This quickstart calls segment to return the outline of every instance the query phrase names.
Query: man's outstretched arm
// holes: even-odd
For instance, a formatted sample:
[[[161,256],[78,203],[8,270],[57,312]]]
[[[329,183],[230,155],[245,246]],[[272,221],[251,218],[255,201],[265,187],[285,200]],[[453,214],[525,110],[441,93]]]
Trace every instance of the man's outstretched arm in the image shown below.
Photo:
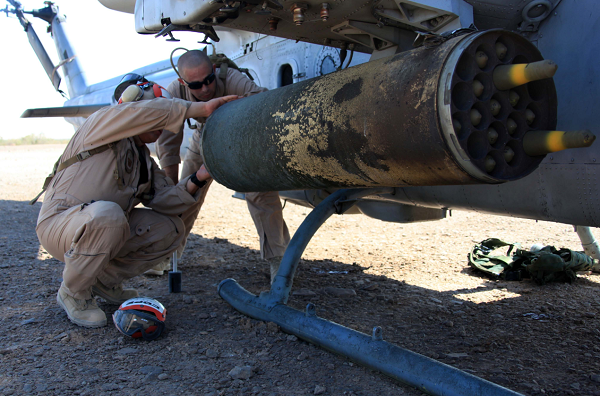
[[[212,112],[222,105],[228,102],[241,98],[240,96],[234,95],[230,95],[222,97],[213,99],[209,101],[205,102],[192,102],[192,103],[187,110],[185,117],[189,119],[190,118],[206,118],[210,116]]]

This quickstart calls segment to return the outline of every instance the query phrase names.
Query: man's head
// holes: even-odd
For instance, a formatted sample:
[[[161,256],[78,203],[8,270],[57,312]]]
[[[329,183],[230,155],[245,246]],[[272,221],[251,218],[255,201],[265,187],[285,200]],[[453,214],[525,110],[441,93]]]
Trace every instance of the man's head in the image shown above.
[[[126,87],[121,94],[118,101],[119,104],[123,103],[154,99],[160,97],[171,99],[172,98],[168,91],[159,85],[153,82],[147,82],[143,83],[133,84]],[[143,143],[152,143],[158,140],[163,130],[156,130],[142,133],[143,134],[138,135],[140,139]]]
[[[149,100],[161,97],[169,99],[173,99],[168,91],[156,83],[146,81],[145,83],[129,84],[120,94],[118,101],[119,104],[123,103],[132,102],[143,100]],[[117,93],[115,92],[115,98]]]
[[[193,96],[199,101],[207,101],[214,98],[216,91],[216,77],[212,63],[206,53],[200,50],[191,50],[180,56],[177,65],[180,77],[179,80],[181,84],[188,86]]]

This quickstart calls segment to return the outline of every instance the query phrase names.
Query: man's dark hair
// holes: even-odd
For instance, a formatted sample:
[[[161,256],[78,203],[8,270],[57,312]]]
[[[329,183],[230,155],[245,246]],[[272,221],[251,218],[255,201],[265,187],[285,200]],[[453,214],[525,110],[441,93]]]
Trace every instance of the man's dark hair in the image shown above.
[[[207,55],[204,51],[198,50],[190,50],[179,57],[177,64],[177,67],[180,71],[184,69],[188,69],[198,67],[206,63],[212,66],[212,63]]]

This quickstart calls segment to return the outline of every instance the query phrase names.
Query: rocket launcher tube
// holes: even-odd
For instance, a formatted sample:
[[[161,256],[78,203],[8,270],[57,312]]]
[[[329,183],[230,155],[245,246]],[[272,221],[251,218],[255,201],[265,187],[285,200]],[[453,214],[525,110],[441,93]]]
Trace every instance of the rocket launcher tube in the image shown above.
[[[507,90],[530,82],[553,77],[557,69],[557,64],[550,60],[544,60],[527,64],[501,65],[495,68],[493,75],[493,80],[494,84],[498,90]]]
[[[527,132],[523,139],[523,148],[526,154],[530,156],[537,156],[572,148],[590,147],[596,138],[589,130],[580,130],[576,131],[531,131]]]
[[[537,88],[544,100],[536,100],[523,94],[516,109],[509,109],[509,91],[497,91],[493,85],[493,69],[502,62],[490,56],[485,69],[480,69],[474,55],[477,48],[489,48],[499,41],[511,43],[511,56],[537,60],[543,59],[537,49],[520,35],[505,31],[487,31],[456,37],[432,48],[421,47],[323,76],[313,78],[231,102],[216,110],[206,122],[202,140],[202,154],[207,168],[215,180],[226,187],[241,192],[280,191],[313,189],[453,185],[500,183],[524,177],[538,167],[543,158],[524,155],[521,138],[528,129],[556,130],[556,93],[552,79],[541,80]],[[509,162],[500,147],[490,145],[487,131],[491,126],[498,134],[495,145],[509,141],[518,161]],[[487,88],[478,99],[473,92],[473,82],[476,78]],[[492,97],[502,108],[494,117],[489,104]],[[527,109],[536,117],[530,127],[525,123]],[[506,117],[514,118],[511,126]]]

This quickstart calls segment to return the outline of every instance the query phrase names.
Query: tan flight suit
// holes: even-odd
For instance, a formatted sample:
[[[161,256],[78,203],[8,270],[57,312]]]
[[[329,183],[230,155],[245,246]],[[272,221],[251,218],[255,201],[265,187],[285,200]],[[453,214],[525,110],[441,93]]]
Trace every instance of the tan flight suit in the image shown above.
[[[137,135],[146,132],[160,130],[166,135],[180,131],[190,101],[159,99],[128,103],[103,108],[89,117],[72,138],[61,157],[61,163],[81,152],[112,143],[112,147],[74,164],[57,173],[49,185],[39,214],[36,232],[43,247],[55,258],[65,262],[63,278],[68,294],[78,299],[91,299],[91,288],[98,280],[110,288],[146,271],[174,252],[184,239],[184,225],[179,215],[196,203],[201,194],[200,190],[191,196],[186,190],[187,178],[183,178],[176,187],[152,159],[148,149]],[[148,208],[135,208],[140,202]]]
[[[283,218],[282,208],[278,192],[260,192],[256,193],[246,193],[245,196],[249,211],[257,229],[260,239],[261,257],[265,259],[283,256],[290,239],[289,231]],[[258,86],[237,70],[229,68],[224,82],[220,77],[215,78],[217,85],[214,98],[230,95],[237,95],[246,97],[268,90]],[[160,164],[162,168],[180,163],[180,149],[183,139],[183,126],[177,135],[163,134],[157,142],[156,149]],[[205,118],[196,118],[197,128],[194,132],[185,157],[180,177],[185,177],[196,171],[204,163],[201,154],[202,129]],[[182,253],[189,234],[198,215],[211,182],[203,188],[202,196],[195,205],[182,215],[182,219],[186,227],[185,239],[178,251]],[[196,98],[192,96],[187,86],[183,87],[177,79],[166,88],[173,97],[197,102]],[[260,150],[260,147],[254,147],[253,150]]]

